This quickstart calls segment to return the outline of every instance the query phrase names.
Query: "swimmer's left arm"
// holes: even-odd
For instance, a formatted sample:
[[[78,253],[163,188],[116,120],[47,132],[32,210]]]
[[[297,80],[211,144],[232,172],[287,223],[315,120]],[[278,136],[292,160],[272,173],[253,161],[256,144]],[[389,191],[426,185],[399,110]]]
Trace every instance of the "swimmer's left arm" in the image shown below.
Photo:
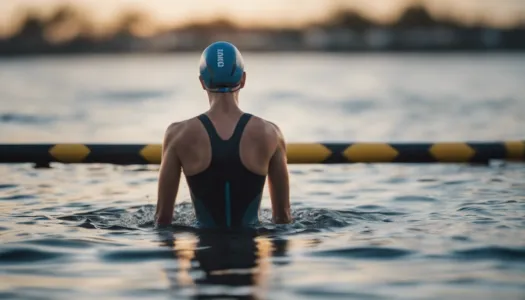
[[[175,147],[174,134],[177,124],[172,124],[166,131],[162,147],[162,156],[158,184],[158,197],[155,218],[157,225],[170,225],[172,221],[175,202],[179,187],[181,172],[181,163],[177,155]]]

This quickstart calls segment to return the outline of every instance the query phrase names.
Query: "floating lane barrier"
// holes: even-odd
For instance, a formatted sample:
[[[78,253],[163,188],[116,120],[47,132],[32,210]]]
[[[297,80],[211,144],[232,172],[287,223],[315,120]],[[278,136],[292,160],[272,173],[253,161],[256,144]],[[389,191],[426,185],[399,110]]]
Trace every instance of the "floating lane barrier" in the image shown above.
[[[289,164],[337,164],[360,163],[487,163],[492,160],[517,161],[525,161],[525,141],[504,141],[500,142],[449,142],[427,143],[293,143],[287,144],[287,155]],[[44,166],[52,162],[67,163],[104,163],[120,165],[147,164],[161,164],[161,144],[0,144],[0,163],[33,163]]]

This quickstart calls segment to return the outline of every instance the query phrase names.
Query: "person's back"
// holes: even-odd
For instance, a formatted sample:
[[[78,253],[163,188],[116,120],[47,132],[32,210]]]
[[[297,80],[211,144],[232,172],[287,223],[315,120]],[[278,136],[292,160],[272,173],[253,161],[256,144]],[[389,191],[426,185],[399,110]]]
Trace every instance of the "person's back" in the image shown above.
[[[260,203],[266,179],[268,176],[274,223],[287,223],[291,221],[290,212],[288,174],[284,139],[277,126],[263,119],[241,111],[238,105],[238,91],[243,88],[246,79],[242,58],[236,48],[229,43],[219,42],[211,45],[204,52],[201,59],[201,84],[208,93],[210,108],[207,112],[188,120],[170,125],[166,132],[159,180],[158,199],[156,218],[158,224],[170,224],[172,219],[174,203],[182,170],[187,180],[199,225],[206,227],[245,227],[257,224]]]

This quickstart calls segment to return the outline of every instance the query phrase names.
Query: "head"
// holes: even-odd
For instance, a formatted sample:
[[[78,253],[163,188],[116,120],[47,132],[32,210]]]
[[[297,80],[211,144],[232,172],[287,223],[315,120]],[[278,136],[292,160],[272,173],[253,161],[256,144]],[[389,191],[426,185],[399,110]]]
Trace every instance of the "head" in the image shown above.
[[[233,44],[223,41],[219,41],[208,46],[202,53],[200,61],[200,75],[199,77],[202,87],[210,93],[235,93],[245,86],[246,75],[244,68],[244,64],[242,56],[238,49]]]

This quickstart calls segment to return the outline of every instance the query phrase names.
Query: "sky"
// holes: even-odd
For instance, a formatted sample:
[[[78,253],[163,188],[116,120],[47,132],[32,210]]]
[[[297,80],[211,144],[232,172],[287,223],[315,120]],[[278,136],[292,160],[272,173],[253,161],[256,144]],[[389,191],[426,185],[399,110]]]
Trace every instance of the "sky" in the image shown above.
[[[34,7],[44,15],[54,10],[57,5],[64,4],[71,4],[82,7],[84,12],[100,26],[106,26],[128,8],[133,8],[148,13],[156,23],[168,26],[178,25],[197,20],[208,20],[220,18],[227,18],[241,25],[255,25],[296,27],[312,21],[326,19],[337,8],[343,7],[355,9],[373,19],[380,21],[386,21],[394,19],[402,10],[408,4],[416,2],[424,3],[435,16],[454,16],[468,23],[483,19],[499,26],[505,26],[511,24],[520,18],[525,20],[525,0],[248,0],[114,0],[0,0],[0,34],[15,29],[22,7]]]

